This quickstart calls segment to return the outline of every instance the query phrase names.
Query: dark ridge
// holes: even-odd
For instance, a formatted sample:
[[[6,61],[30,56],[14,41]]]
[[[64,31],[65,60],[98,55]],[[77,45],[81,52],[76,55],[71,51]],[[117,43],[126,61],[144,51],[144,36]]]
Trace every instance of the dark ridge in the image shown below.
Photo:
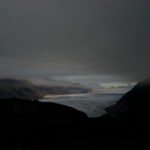
[[[138,113],[139,115],[144,113],[148,110],[150,103],[150,80],[148,79],[146,80],[144,80],[140,82],[136,85],[135,85],[133,89],[126,94],[113,106],[106,108],[106,111],[110,114],[115,116],[115,114],[118,115],[116,114],[124,113],[130,111]]]
[[[73,94],[86,93],[91,92],[93,91],[87,88],[75,87],[61,87],[43,86],[35,85],[30,82],[26,80],[10,79],[0,79],[0,98],[9,98],[16,97],[22,99],[28,99],[32,100],[37,99],[41,99],[46,95],[50,95],[67,94]]]
[[[32,149],[34,150],[39,149],[46,149],[56,145],[56,147],[67,144],[70,141],[72,144],[76,140],[76,136],[78,137],[86,131],[83,126],[83,122],[88,122],[87,116],[83,113],[72,108],[65,106],[53,103],[42,103],[38,101],[25,100],[13,98],[14,99],[1,99],[0,102],[0,134],[1,139],[0,144],[0,149],[19,149],[23,150]],[[78,130],[82,128],[83,130],[79,134]]]
[[[124,96],[113,106],[106,108],[107,113],[102,117],[96,119],[97,124],[97,128],[100,123],[102,123],[109,132],[107,132],[110,138],[113,138],[114,143],[118,143],[115,145],[122,145],[127,146],[128,149],[150,149],[150,144],[148,141],[150,138],[150,108],[149,110],[150,104],[150,79],[147,79],[140,82],[130,91]],[[118,142],[116,141],[119,140]]]
[[[22,99],[31,99],[31,100],[35,99],[39,99],[43,97],[43,96],[37,88],[30,82],[26,80],[9,79],[0,79],[0,96],[1,100],[3,98],[9,98],[16,97]]]
[[[14,99],[4,99],[0,100],[0,117],[1,121],[0,126],[0,136],[2,140],[0,142],[0,149],[31,150],[65,149],[69,150],[84,149],[95,150],[99,149],[102,150],[113,149],[117,150],[144,149],[150,149],[150,145],[149,141],[150,137],[150,125],[149,121],[150,119],[149,115],[150,109],[149,110],[150,98],[150,84],[149,80],[140,82],[129,92],[123,96],[119,102],[115,105],[106,109],[107,113],[101,117],[95,118],[90,119],[83,113],[72,108],[65,106],[52,103],[42,103],[38,101],[34,101],[12,98]]]

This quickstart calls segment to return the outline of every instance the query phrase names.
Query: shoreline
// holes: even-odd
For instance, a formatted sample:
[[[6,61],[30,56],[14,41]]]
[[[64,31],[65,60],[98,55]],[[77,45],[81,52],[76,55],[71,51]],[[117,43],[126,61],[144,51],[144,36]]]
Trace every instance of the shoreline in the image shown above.
[[[43,97],[44,99],[49,98],[53,98],[66,97],[72,97],[81,96],[85,96],[94,94],[97,95],[97,94],[100,95],[124,95],[124,93],[88,93],[82,94],[83,93],[79,94],[65,94],[51,95],[47,95]]]
[[[44,96],[44,100],[46,98],[54,98],[64,97],[68,97],[72,96],[70,97],[75,96],[84,96],[92,94],[93,93],[88,93],[84,94],[67,94],[53,95],[48,95]]]

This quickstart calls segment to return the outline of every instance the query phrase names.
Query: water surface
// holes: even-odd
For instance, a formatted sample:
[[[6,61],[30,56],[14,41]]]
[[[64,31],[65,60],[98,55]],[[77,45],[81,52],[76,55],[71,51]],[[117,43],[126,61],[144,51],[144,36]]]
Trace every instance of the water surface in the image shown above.
[[[123,95],[124,94],[81,94],[77,95],[71,95],[61,96],[63,95],[57,96],[46,97],[43,99],[39,101],[46,102],[52,102],[56,103],[61,104],[72,107],[86,113],[89,117],[98,117],[104,114],[105,112],[105,108],[116,103]]]

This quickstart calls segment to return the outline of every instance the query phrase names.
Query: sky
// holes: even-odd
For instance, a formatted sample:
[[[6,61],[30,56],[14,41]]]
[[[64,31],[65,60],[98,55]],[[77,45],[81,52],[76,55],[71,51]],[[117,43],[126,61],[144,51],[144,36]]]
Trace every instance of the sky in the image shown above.
[[[0,77],[20,76],[26,74],[49,74],[52,76],[60,76],[60,78],[67,76],[76,76],[80,77],[92,75],[94,80],[94,75],[105,76],[110,76],[112,83],[116,78],[120,79],[120,82],[126,80],[130,82],[135,82],[150,76],[150,71],[149,67],[150,61],[150,8],[149,10],[150,0],[12,0],[1,0],[0,3],[0,70]]]

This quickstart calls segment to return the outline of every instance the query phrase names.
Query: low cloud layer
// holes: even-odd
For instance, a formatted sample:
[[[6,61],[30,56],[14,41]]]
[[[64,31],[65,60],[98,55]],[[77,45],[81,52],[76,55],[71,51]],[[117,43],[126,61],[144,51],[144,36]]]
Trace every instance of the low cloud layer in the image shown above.
[[[121,76],[126,77],[134,81],[150,76],[150,69],[149,71],[150,59],[150,10],[149,8],[150,2],[147,0],[80,0],[14,0],[0,0],[0,17],[1,21],[0,28],[0,64],[1,76],[11,75],[12,74],[40,72],[48,72],[54,74],[70,74],[68,73],[77,74],[87,73],[92,74],[103,74]]]

